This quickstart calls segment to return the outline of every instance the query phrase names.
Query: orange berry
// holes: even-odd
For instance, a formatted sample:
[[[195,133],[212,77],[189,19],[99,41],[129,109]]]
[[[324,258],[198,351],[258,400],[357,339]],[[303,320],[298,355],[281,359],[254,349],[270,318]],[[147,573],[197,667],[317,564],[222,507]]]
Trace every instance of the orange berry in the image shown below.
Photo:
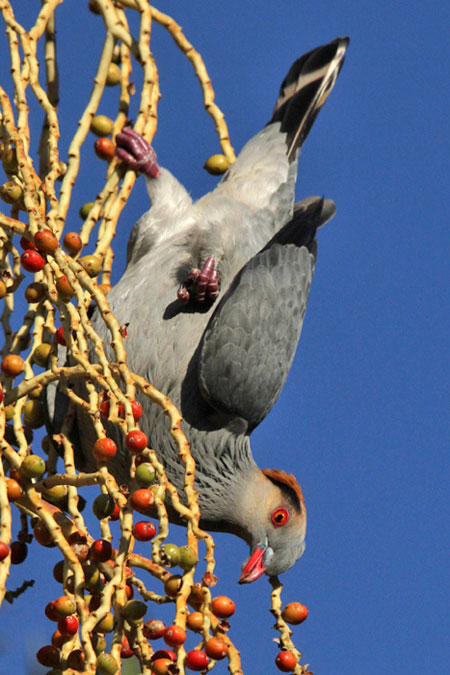
[[[218,596],[212,600],[212,610],[215,616],[219,618],[224,619],[231,617],[235,611],[235,603],[229,598],[225,596]]]
[[[282,611],[282,618],[288,623],[292,625],[297,625],[301,623],[306,619],[308,615],[308,611],[307,607],[302,604],[298,602],[291,602],[285,606],[285,607]]]

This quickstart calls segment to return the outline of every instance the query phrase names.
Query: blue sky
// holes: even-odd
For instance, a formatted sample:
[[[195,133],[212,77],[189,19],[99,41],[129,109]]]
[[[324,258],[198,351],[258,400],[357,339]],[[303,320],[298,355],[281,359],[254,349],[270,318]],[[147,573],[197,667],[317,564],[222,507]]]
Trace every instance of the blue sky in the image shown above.
[[[351,38],[347,59],[336,86],[314,126],[301,154],[297,194],[299,199],[316,193],[336,200],[337,216],[319,233],[319,257],[300,344],[288,381],[273,411],[252,436],[252,448],[259,466],[283,468],[296,474],[304,490],[308,513],[307,549],[302,559],[284,577],[284,600],[305,602],[311,614],[306,622],[294,630],[294,641],[315,673],[338,675],[441,673],[448,670],[448,519],[444,518],[448,506],[449,242],[446,196],[448,192],[448,59],[449,4],[411,2],[297,1],[246,3],[230,0],[226,3],[172,0],[160,8],[174,16],[204,58],[236,150],[268,121],[280,84],[292,61],[304,52],[341,34]],[[160,70],[161,98],[155,147],[160,162],[174,173],[196,198],[213,188],[216,180],[201,169],[207,157],[219,150],[212,122],[203,111],[198,84],[188,63],[160,28],[155,26],[152,48]],[[228,535],[216,536],[218,592],[232,596],[238,607],[231,634],[241,651],[245,673],[276,672],[268,582],[264,579],[244,588],[237,585],[240,565],[247,554],[244,544]],[[47,570],[59,557],[32,545],[26,564],[13,569],[8,586],[14,589],[25,578],[37,578],[35,587],[12,606],[5,605],[0,615],[0,669],[4,672],[31,672],[23,654],[48,642],[52,629],[42,612],[43,604],[60,593],[56,584],[47,580]],[[66,2],[58,9],[61,70],[62,155],[82,111],[102,41],[100,19],[87,12],[84,3]],[[94,158],[89,140],[83,154],[83,174],[73,198],[73,230],[79,227],[78,208],[102,187],[105,165]],[[121,220],[116,240],[115,279],[123,269],[125,244],[129,230],[149,204],[142,178],[137,184]],[[27,27],[38,2],[30,1],[16,11]],[[100,111],[114,116],[116,92],[109,91]],[[9,64],[5,55],[0,65],[1,83],[6,81]],[[0,49],[7,54],[3,35]],[[215,672],[227,672],[223,664]]]

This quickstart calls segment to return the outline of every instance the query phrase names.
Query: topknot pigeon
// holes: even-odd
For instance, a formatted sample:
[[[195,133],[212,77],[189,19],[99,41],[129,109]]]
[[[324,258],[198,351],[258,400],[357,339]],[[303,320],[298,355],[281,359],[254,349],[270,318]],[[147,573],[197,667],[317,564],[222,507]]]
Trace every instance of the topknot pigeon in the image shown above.
[[[145,377],[172,400],[183,416],[183,424],[196,464],[195,486],[198,491],[202,527],[236,534],[250,545],[250,557],[242,568],[241,583],[254,581],[264,573],[275,576],[289,569],[304,552],[306,517],[303,495],[297,480],[279,469],[258,469],[250,452],[249,435],[271,410],[282,388],[291,365],[302,326],[316,255],[315,231],[335,214],[334,202],[314,197],[293,205],[299,150],[336,80],[344,60],[349,38],[339,38],[300,57],[291,67],[281,87],[273,115],[266,127],[246,144],[215,190],[195,202],[169,171],[158,166],[153,148],[128,126],[117,136],[118,156],[130,168],[144,172],[152,207],[133,228],[128,246],[126,271],[107,297],[111,308],[121,324],[128,323],[126,346],[129,369]],[[182,490],[185,469],[178,460],[177,448],[168,434],[167,419],[160,408],[142,397],[143,413],[141,426],[164,465],[170,481]],[[95,468],[91,448],[95,437],[92,426],[78,411],[79,468]],[[127,480],[129,459],[120,430],[107,429],[120,447],[111,469],[121,483]],[[65,412],[62,392],[48,390],[48,402],[55,432]],[[93,317],[94,326],[108,345],[110,338],[100,317]]]

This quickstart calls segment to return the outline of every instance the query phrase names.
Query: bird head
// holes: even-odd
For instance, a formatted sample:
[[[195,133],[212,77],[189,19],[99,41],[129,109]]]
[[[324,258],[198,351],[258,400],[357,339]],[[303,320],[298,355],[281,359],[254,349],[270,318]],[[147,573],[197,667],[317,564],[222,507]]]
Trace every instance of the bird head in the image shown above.
[[[242,513],[245,514],[247,532],[245,537],[250,547],[250,556],[243,566],[239,583],[249,583],[257,579],[264,573],[270,576],[276,576],[288,570],[303,554],[305,547],[306,513],[303,495],[300,486],[294,476],[275,469],[264,469],[256,474],[256,479],[250,483],[242,498]]]

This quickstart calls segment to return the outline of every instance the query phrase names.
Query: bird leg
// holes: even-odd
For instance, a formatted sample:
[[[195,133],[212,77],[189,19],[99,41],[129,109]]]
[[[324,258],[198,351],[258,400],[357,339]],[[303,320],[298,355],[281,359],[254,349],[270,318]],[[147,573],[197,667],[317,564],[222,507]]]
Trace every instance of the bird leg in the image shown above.
[[[151,178],[156,178],[160,172],[155,152],[151,145],[139,134],[129,126],[125,126],[122,130],[116,137],[116,156],[130,169],[142,173]]]
[[[178,297],[183,304],[187,304],[190,300],[200,303],[204,303],[207,296],[212,302],[219,296],[219,276],[215,266],[216,265],[214,257],[208,257],[205,262],[201,270],[197,268],[192,268],[189,273],[187,281],[182,285],[178,291]]]

